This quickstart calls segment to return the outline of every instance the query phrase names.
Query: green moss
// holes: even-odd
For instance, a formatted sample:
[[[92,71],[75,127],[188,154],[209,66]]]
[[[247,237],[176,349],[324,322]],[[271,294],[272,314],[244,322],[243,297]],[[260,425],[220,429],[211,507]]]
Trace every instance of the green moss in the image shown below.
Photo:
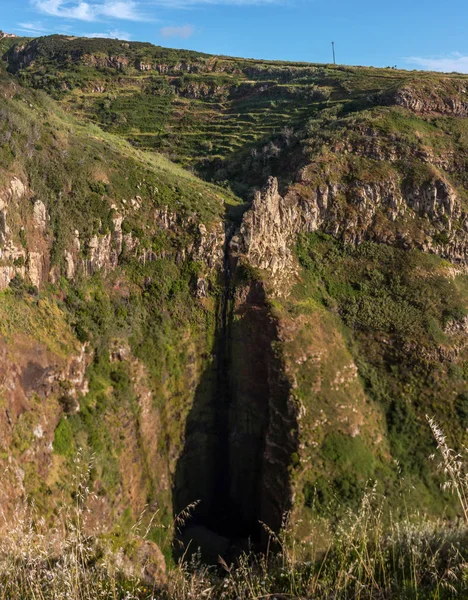
[[[35,440],[34,429],[38,423],[38,416],[37,412],[33,410],[30,410],[22,413],[19,417],[14,427],[13,434],[13,443],[16,450],[19,454],[22,454],[32,447]]]
[[[59,455],[69,458],[73,457],[76,450],[73,435],[73,430],[68,419],[64,416],[60,421],[56,429],[55,429],[53,446],[54,452]]]
[[[78,347],[71,328],[67,320],[67,316],[51,295],[46,292],[37,297],[37,290],[15,285],[11,289],[0,294],[0,333],[8,340],[13,340],[18,334],[26,335],[45,345],[49,350],[62,357],[67,357],[71,353],[77,351]]]
[[[325,437],[319,455],[325,462],[322,469],[330,476],[320,475],[321,468],[316,469],[316,476],[303,485],[306,502],[323,508],[331,503],[336,511],[336,503],[352,504],[362,491],[367,477],[383,481],[386,492],[398,505],[396,477],[407,477],[415,487],[419,499],[430,511],[439,512],[444,504],[434,481],[428,457],[433,451],[433,440],[425,419],[425,414],[433,415],[442,426],[455,446],[463,442],[466,428],[463,390],[467,383],[465,367],[467,357],[456,338],[446,334],[446,323],[464,319],[468,302],[468,278],[464,275],[449,277],[446,262],[434,256],[367,242],[357,246],[347,246],[322,233],[301,237],[297,251],[303,270],[303,284],[296,287],[289,311],[312,315],[320,311],[339,315],[334,327],[341,325],[347,344],[356,364],[366,395],[385,414],[385,433],[392,459],[398,462],[398,472],[376,447],[368,446],[363,437],[350,438],[337,433]],[[316,401],[301,376],[296,394],[306,406],[312,407]],[[310,387],[314,386],[315,371],[309,367]],[[328,349],[333,345],[331,328]],[[455,409],[460,421],[451,418]],[[447,359],[441,358],[441,352],[447,353]],[[321,380],[325,376],[322,365]]]

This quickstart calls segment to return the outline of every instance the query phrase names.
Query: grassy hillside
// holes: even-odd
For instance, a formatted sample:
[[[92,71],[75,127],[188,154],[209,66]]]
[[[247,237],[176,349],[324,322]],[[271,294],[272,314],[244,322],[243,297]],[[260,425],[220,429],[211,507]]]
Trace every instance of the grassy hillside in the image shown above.
[[[305,444],[314,441],[316,460],[302,466],[304,501],[321,512],[336,512],[336,504],[354,506],[358,504],[369,479],[380,481],[382,493],[391,498],[401,483],[415,503],[426,511],[446,513],[452,510],[446,497],[440,492],[428,459],[433,445],[426,418],[427,413],[442,423],[450,444],[458,446],[465,443],[466,355],[463,331],[455,326],[466,317],[468,282],[465,272],[452,273],[450,264],[438,258],[415,251],[410,252],[367,242],[356,247],[338,243],[330,237],[313,235],[302,238],[298,247],[299,259],[304,268],[303,280],[285,305],[291,319],[301,322],[295,338],[288,342],[286,351],[293,358],[301,351],[308,359],[303,365],[293,365],[297,382],[295,396],[309,409],[302,425]],[[338,335],[349,354],[341,358],[343,350],[332,341]],[[321,361],[313,359],[322,353]]]
[[[2,98],[0,181],[2,204],[0,268],[7,278],[0,293],[2,372],[0,390],[2,443],[0,461],[7,468],[2,478],[3,511],[12,512],[19,498],[33,499],[41,513],[49,518],[72,499],[75,455],[80,451],[86,463],[92,456],[91,486],[92,527],[105,532],[119,525],[125,532],[148,503],[158,505],[158,523],[172,523],[171,478],[183,441],[184,419],[191,406],[199,374],[210,360],[216,319],[219,273],[203,250],[202,226],[207,236],[223,222],[225,212],[238,203],[237,198],[201,181],[160,156],[145,154],[91,124],[75,121],[42,92],[24,89],[4,73],[0,77]],[[195,296],[199,278],[207,281],[203,298]],[[38,206],[45,218],[37,220]],[[14,473],[22,472],[20,486]],[[38,263],[38,276],[31,266]]]
[[[239,183],[258,184],[267,171],[274,169],[280,149],[303,137],[305,127],[324,111],[331,115],[345,114],[378,104],[387,93],[416,77],[404,71],[248,60],[204,55],[195,52],[175,51],[140,43],[84,39],[51,36],[28,42],[19,39],[5,55],[11,70],[17,72],[23,82],[45,90],[64,103],[71,111],[123,136],[142,149],[160,151],[187,166],[191,166],[220,181],[241,179]]]
[[[468,424],[467,283],[468,241],[468,146],[466,77],[357,67],[247,60],[172,50],[134,42],[54,36],[2,40],[0,157],[0,353],[7,367],[0,370],[0,431],[5,437],[0,460],[11,465],[2,492],[7,505],[29,496],[50,522],[73,495],[76,453],[90,461],[90,528],[122,540],[147,504],[156,514],[147,535],[161,543],[175,534],[170,522],[182,510],[190,526],[175,533],[181,541],[207,539],[208,555],[238,556],[251,536],[255,550],[266,545],[260,520],[278,534],[284,509],[299,526],[288,531],[287,553],[297,541],[320,535],[314,557],[301,555],[300,577],[320,587],[281,587],[264,564],[254,566],[272,585],[259,582],[246,595],[333,593],[310,567],[324,551],[348,560],[341,528],[352,511],[360,511],[369,486],[386,499],[373,533],[407,517],[410,505],[431,516],[452,519],[464,513],[456,498],[440,489],[441,478],[428,460],[436,445],[425,415],[435,416],[455,450],[464,446]],[[395,589],[386,580],[395,547],[406,548],[395,527],[391,544],[384,534],[374,546],[385,554],[385,568],[371,576],[374,592],[384,598],[407,588],[404,573]],[[359,597],[358,584],[342,590],[344,598]],[[335,586],[343,574],[324,561]],[[412,579],[407,598],[418,597],[418,587]],[[190,518],[182,509],[200,499]],[[432,533],[421,543],[432,549]],[[465,532],[455,534],[458,549]]]
[[[383,169],[354,155],[363,153],[363,145],[378,145],[368,159],[403,160],[411,156],[411,163],[403,167],[420,173],[429,147],[433,154],[428,161],[462,177],[466,148],[464,120],[451,118],[450,100],[463,104],[464,77],[358,67],[248,60],[171,50],[140,43],[52,36],[35,40],[4,40],[4,58],[23,83],[46,91],[61,102],[68,111],[128,140],[137,148],[162,153],[171,159],[200,173],[203,177],[229,187],[248,200],[254,187],[262,186],[270,174],[276,176],[286,185],[293,183],[301,169],[317,159],[320,149],[334,152],[346,146],[353,156],[350,167],[351,177],[369,170],[371,177]],[[402,100],[421,95],[433,99],[433,103],[416,116]],[[443,111],[437,103],[437,98],[448,99]],[[452,156],[457,162],[456,168],[447,168]]]

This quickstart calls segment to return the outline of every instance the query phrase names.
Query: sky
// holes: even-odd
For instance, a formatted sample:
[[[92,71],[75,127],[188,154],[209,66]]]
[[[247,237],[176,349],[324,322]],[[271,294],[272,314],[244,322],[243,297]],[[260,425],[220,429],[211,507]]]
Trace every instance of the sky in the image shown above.
[[[210,53],[244,57],[315,62],[332,62],[331,41],[335,42],[337,63],[350,65],[395,66],[400,68],[468,72],[468,38],[466,31],[468,20],[468,3],[464,0],[451,0],[449,7],[440,0],[300,0],[0,0],[1,15],[0,30],[19,35],[35,36],[56,33],[92,37],[108,37],[149,42],[168,47],[192,49]]]

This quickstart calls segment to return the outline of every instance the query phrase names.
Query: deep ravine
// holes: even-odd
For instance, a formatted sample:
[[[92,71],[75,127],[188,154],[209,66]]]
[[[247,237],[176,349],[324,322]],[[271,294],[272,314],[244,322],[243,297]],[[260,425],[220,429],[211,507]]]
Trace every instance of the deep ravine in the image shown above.
[[[232,395],[230,380],[231,366],[231,346],[230,342],[233,304],[233,274],[234,266],[231,259],[230,250],[230,244],[234,231],[233,224],[227,224],[226,229],[223,260],[222,285],[217,321],[216,378],[215,396],[212,403],[215,416],[216,437],[215,452],[215,470],[214,474],[215,492],[211,500],[210,517],[211,528],[218,533],[232,538],[233,523],[232,514],[234,510],[230,494],[230,414]]]
[[[190,543],[192,548],[201,547],[208,559],[216,560],[218,555],[233,556],[249,544],[260,549],[264,540],[261,521],[276,531],[280,528],[283,513],[291,507],[290,459],[297,446],[297,425],[290,401],[290,388],[280,357],[274,352],[272,344],[278,339],[277,323],[272,316],[262,283],[245,276],[245,269],[237,267],[238,257],[232,250],[231,240],[236,232],[235,226],[228,224],[226,231],[216,331],[211,364],[202,375],[186,425],[184,449],[178,462],[173,491],[174,514],[178,514],[195,501],[199,503],[181,529],[183,547]]]

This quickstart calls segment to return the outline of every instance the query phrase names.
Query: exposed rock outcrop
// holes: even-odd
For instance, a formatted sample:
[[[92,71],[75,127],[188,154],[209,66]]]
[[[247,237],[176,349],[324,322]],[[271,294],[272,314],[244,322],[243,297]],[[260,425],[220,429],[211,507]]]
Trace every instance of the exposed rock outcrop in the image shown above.
[[[116,565],[128,578],[137,578],[156,589],[163,586],[167,580],[165,559],[159,547],[153,542],[139,538],[134,538],[125,549],[121,550],[117,556]]]
[[[222,268],[226,238],[226,234],[225,227],[222,221],[215,221],[208,226],[203,223],[198,223],[195,215],[184,216],[171,211],[166,206],[155,210],[154,216],[156,224],[166,231],[170,231],[176,234],[178,230],[193,232],[194,241],[185,247],[180,249],[177,259],[180,261],[188,257],[203,264],[206,272],[201,274],[199,289],[200,296],[204,296],[207,283],[205,278],[214,270],[221,270]]]
[[[27,252],[18,242],[10,225],[10,212],[13,212],[19,202],[26,196],[28,192],[27,188],[19,178],[14,177],[11,181],[8,189],[4,191],[3,200],[0,196],[0,291],[5,290],[17,274],[24,278],[26,274]],[[37,264],[34,257],[32,260],[32,271],[35,277]]]
[[[41,200],[36,200],[34,204],[33,211],[33,215],[35,226],[42,232],[44,232],[47,226],[48,218],[47,210],[44,204]]]
[[[17,498],[24,498],[24,483],[25,471],[33,465],[34,471],[45,480],[52,466],[53,460],[52,454],[55,429],[61,414],[59,399],[66,396],[69,407],[78,408],[78,398],[88,392],[88,383],[85,373],[91,359],[85,346],[74,348],[72,354],[66,358],[59,356],[42,344],[25,336],[17,339],[14,347],[5,339],[0,339],[0,397],[4,399],[0,412],[0,438],[3,444],[12,449],[9,458],[9,472],[15,476],[3,476],[0,491],[0,499],[3,511],[14,510]]]
[[[294,205],[281,197],[278,190],[278,181],[271,177],[264,191],[256,193],[252,206],[245,214],[239,232],[231,241],[231,253],[254,267],[266,270],[270,273],[273,279],[273,283],[279,286],[286,273],[288,277],[292,275],[297,271],[291,248],[293,241],[293,236],[298,232],[302,218],[300,205]],[[311,230],[317,229],[317,215],[311,214]]]
[[[81,60],[85,65],[100,68],[109,68],[118,70],[122,70],[129,65],[130,62],[128,58],[124,56],[115,56],[93,55],[86,54],[81,57]]]
[[[390,98],[390,103],[400,106],[418,114],[436,114],[463,117],[468,116],[468,86],[466,80],[449,78],[436,81],[426,80],[410,83],[398,89]]]
[[[234,256],[252,266],[268,272],[273,292],[280,295],[288,292],[290,283],[298,271],[292,250],[298,234],[320,230],[342,238],[346,242],[355,244],[368,239],[384,243],[395,243],[407,248],[413,247],[436,253],[455,262],[468,263],[468,214],[463,211],[461,202],[454,188],[440,175],[419,186],[409,186],[397,176],[393,179],[368,183],[357,181],[348,184],[344,182],[316,184],[309,180],[306,168],[301,174],[299,181],[283,196],[279,195],[277,179],[271,178],[263,191],[256,194],[252,206],[245,214],[240,230],[231,243],[231,250]]]

